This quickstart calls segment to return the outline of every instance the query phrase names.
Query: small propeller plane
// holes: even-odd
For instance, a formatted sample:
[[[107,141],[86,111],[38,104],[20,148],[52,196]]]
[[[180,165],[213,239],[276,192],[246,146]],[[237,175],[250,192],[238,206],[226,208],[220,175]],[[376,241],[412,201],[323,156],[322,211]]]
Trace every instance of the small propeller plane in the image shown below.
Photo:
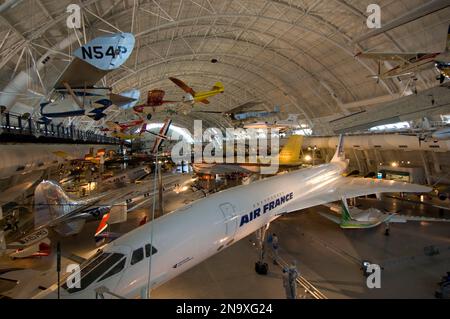
[[[192,104],[196,103],[200,103],[209,104],[208,98],[224,92],[224,85],[220,82],[216,82],[212,88],[208,91],[195,92],[192,88],[182,81],[178,79],[173,77],[169,77],[170,80],[179,87],[186,93],[182,98],[182,102]]]
[[[165,92],[164,90],[157,89],[153,90],[152,90],[148,91],[146,103],[134,106],[133,109],[136,113],[148,113],[147,115],[147,119],[150,120],[152,115],[145,110],[149,108],[150,108],[150,111],[156,112],[156,107],[161,106],[168,103],[178,103],[182,101],[176,101],[164,100]]]
[[[445,51],[436,53],[429,53],[411,52],[407,53],[401,52],[397,53],[377,52],[360,52],[355,56],[359,58],[366,58],[378,60],[378,74],[370,77],[376,78],[379,82],[379,79],[383,79],[407,77],[413,77],[419,71],[429,68],[434,65],[440,74],[436,77],[442,84],[446,78],[450,78],[450,26],[449,26]],[[381,61],[393,61],[399,63],[398,65],[386,71],[382,72],[381,67]]]
[[[298,114],[289,114],[287,119],[286,120],[282,120],[270,122],[257,122],[245,124],[243,127],[246,129],[278,129],[282,131],[284,130],[297,128],[299,127],[298,118]]]
[[[40,104],[40,111],[42,116],[41,121],[47,123],[51,122],[51,118],[63,118],[73,116],[81,116],[86,115],[97,121],[106,116],[103,112],[112,105],[129,107],[130,103],[137,102],[135,95],[135,90],[123,93],[122,95],[112,93],[110,87],[101,87],[95,86],[107,73],[118,68],[128,59],[132,52],[135,41],[133,34],[129,33],[117,33],[96,38],[77,49],[74,53],[75,57],[55,83],[53,92],[49,100]]]
[[[106,121],[105,124],[108,127],[100,129],[100,131],[105,132],[116,131],[120,132],[124,132],[128,130],[144,124],[144,120],[142,119],[137,119],[139,120],[134,120],[122,123],[110,121]]]

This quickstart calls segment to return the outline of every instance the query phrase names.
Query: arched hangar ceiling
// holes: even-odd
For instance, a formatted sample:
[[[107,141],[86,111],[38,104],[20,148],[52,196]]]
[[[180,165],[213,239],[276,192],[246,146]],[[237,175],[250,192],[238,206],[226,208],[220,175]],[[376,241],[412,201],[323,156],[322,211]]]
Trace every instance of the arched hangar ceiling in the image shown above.
[[[303,122],[313,126],[322,118],[348,114],[347,104],[379,96],[400,94],[405,90],[405,84],[395,79],[377,82],[369,76],[377,73],[377,62],[355,58],[358,51],[440,51],[444,48],[450,14],[448,7],[358,43],[353,41],[370,32],[366,25],[367,6],[374,1],[366,0],[174,0],[87,0],[83,1],[39,0],[5,0],[0,6],[0,85],[3,89],[21,70],[32,70],[35,62],[52,47],[55,54],[46,67],[38,72],[30,71],[29,91],[46,95],[69,61],[70,55],[80,44],[105,33],[132,32],[136,38],[136,44],[132,55],[123,67],[107,75],[104,84],[111,85],[116,93],[138,87],[144,99],[147,89],[158,88],[165,90],[167,98],[181,97],[182,92],[168,80],[169,76],[179,77],[196,89],[207,89],[220,80],[225,84],[225,93],[211,98],[211,104],[200,108],[223,111],[248,101],[263,101],[266,110],[280,104],[284,113],[298,113]],[[383,21],[390,21],[432,1],[416,0],[380,0]],[[178,115],[173,118],[175,123],[191,129],[193,118],[203,119],[208,126],[229,127],[228,121],[224,116],[204,113],[192,113],[187,116]],[[66,7],[74,2],[82,8],[83,26],[77,33],[66,26]],[[436,85],[436,71],[431,69],[420,73],[415,87],[420,90]],[[133,117],[124,111],[112,108],[109,116],[119,120]],[[20,96],[18,102],[37,107],[40,99]],[[92,122],[83,118],[74,120],[82,126],[95,127]],[[54,49],[65,39],[71,39],[69,47]],[[155,119],[163,119],[166,114],[156,114]],[[211,63],[211,59],[217,59],[218,63]]]

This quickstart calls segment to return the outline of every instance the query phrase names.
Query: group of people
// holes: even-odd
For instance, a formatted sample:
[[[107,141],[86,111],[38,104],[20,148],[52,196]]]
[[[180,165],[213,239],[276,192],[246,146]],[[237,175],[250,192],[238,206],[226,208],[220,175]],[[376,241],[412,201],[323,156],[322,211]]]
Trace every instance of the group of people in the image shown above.
[[[295,259],[290,266],[283,268],[283,273],[282,277],[283,281],[283,286],[285,290],[287,300],[288,299],[297,299],[297,279],[299,275],[297,268],[297,264]],[[272,250],[273,264],[278,266],[279,254],[278,256],[279,244],[279,240],[276,234],[273,233],[268,235],[267,242],[271,246]]]

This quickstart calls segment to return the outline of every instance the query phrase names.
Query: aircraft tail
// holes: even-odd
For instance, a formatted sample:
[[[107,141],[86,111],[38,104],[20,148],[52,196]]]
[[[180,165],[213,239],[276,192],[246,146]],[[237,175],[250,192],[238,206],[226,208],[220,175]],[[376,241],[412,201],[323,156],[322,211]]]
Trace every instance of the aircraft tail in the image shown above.
[[[34,208],[35,206],[34,218],[35,228],[38,228],[48,226],[58,219],[75,210],[79,203],[71,199],[57,183],[47,180],[43,180],[36,188],[34,194]]]
[[[303,143],[303,136],[299,135],[291,135],[286,143],[281,150],[279,154],[279,164],[282,165],[297,164],[301,163],[300,155],[301,149],[301,147]]]
[[[224,92],[224,85],[220,82],[216,82],[212,88],[212,90],[217,90],[221,92]]]
[[[347,199],[343,198],[341,204],[341,225],[344,225],[353,219],[349,211],[348,205],[346,200]]]
[[[335,162],[341,162],[345,161],[345,156],[343,142],[344,144],[344,138],[342,134],[339,136],[337,148],[335,153],[331,161],[332,163]]]

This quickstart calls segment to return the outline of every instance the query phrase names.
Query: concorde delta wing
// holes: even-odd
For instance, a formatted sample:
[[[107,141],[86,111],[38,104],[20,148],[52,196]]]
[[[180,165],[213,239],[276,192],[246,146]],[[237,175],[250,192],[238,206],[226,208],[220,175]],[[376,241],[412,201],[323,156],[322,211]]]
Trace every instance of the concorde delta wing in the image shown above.
[[[282,213],[287,213],[336,201],[340,200],[343,198],[350,198],[380,193],[412,192],[413,193],[426,193],[431,190],[429,187],[425,186],[400,182],[389,180],[384,180],[360,178],[348,178],[339,178],[327,187],[312,194],[308,197],[300,200],[295,200],[286,205]]]

